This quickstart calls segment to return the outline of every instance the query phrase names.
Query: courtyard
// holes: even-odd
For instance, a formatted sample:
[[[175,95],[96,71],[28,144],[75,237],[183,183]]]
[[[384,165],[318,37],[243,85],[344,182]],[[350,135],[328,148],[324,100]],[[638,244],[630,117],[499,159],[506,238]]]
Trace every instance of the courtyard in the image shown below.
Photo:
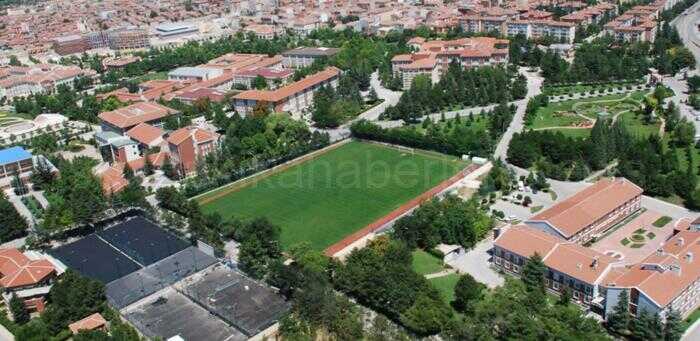
[[[663,214],[650,210],[646,210],[615,227],[598,241],[591,245],[591,249],[595,250],[613,257],[621,261],[625,264],[633,264],[641,261],[661,246],[673,232],[674,222],[663,218]],[[654,223],[660,221],[666,223],[658,228]]]

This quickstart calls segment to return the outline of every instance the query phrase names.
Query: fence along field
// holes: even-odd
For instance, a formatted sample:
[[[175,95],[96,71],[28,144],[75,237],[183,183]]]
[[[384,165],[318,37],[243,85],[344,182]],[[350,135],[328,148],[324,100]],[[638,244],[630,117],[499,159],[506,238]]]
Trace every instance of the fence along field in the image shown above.
[[[217,212],[226,218],[248,219],[258,217],[266,217],[281,228],[281,247],[286,248],[303,241],[308,241],[316,250],[322,250],[371,223],[454,175],[468,164],[456,158],[435,153],[411,152],[387,146],[364,142],[353,141],[332,149],[312,159],[281,170],[273,174],[267,174],[258,181],[254,178],[245,185],[223,195],[214,190],[214,200],[205,195],[196,198],[206,212]]]

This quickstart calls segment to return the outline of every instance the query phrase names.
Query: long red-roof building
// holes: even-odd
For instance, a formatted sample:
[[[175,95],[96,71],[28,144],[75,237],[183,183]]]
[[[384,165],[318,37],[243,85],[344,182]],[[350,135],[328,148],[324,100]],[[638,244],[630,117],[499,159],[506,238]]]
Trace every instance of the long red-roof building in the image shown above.
[[[639,315],[644,311],[651,314],[658,314],[663,320],[672,310],[685,317],[700,307],[700,262],[697,256],[700,252],[700,230],[687,219],[681,219],[675,224],[676,232],[657,249],[640,261],[630,264],[620,257],[594,250],[581,244],[605,231],[639,209],[641,189],[626,179],[604,179],[534,217],[523,224],[506,229],[495,238],[491,261],[495,267],[509,273],[519,275],[528,259],[538,253],[547,268],[545,275],[545,285],[550,292],[561,293],[566,287],[571,291],[574,301],[607,317],[618,303],[621,292],[627,290],[629,297],[629,307],[632,314]]]

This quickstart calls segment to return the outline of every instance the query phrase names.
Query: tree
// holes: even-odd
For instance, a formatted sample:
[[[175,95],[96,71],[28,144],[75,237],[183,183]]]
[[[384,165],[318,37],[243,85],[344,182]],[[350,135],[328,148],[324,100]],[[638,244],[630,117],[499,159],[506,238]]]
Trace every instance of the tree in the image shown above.
[[[258,118],[262,118],[268,116],[270,112],[270,106],[268,102],[264,101],[257,101],[252,111],[252,116]]]
[[[48,163],[44,158],[39,157],[34,167],[30,180],[32,183],[34,188],[38,190],[46,190],[53,181],[55,177],[55,175]]]
[[[564,285],[560,294],[559,300],[557,303],[565,306],[570,304],[572,298],[572,294],[571,289],[568,285]]]
[[[459,279],[455,287],[455,299],[452,303],[453,307],[458,311],[464,313],[470,312],[473,305],[483,297],[485,286],[477,281],[469,274],[464,274]]]
[[[30,321],[30,315],[25,305],[23,300],[16,295],[12,293],[12,298],[10,299],[9,306],[15,323],[22,325]]]
[[[177,173],[175,170],[169,157],[165,157],[163,164],[161,167],[161,169],[166,177],[172,180],[177,179]]]
[[[5,197],[4,193],[0,193],[0,226],[3,226],[0,230],[0,242],[7,242],[22,237],[26,235],[28,226],[26,221],[16,210],[13,204]]]
[[[14,66],[22,66],[22,64],[19,60],[15,55],[11,55],[9,58],[9,65]]]
[[[143,170],[145,175],[148,176],[154,174],[154,166],[151,160],[150,156],[151,156],[149,152],[145,152],[147,153],[144,153],[144,166]]]
[[[265,218],[257,218],[247,224],[244,224],[235,237],[240,243],[240,247],[239,260],[241,265],[241,269],[253,278],[260,279],[266,277],[272,263],[281,257],[281,251],[279,243],[280,228],[272,224]]]
[[[268,85],[267,81],[263,76],[259,75],[253,79],[251,86],[251,88],[255,89],[262,90],[266,89]]]
[[[21,178],[18,172],[13,177],[11,184],[16,195],[20,196],[24,195],[28,193],[28,188],[26,184]]]
[[[532,204],[532,200],[530,196],[525,196],[523,200],[523,206],[528,207]]]
[[[522,269],[521,277],[528,293],[528,304],[532,308],[541,307],[546,299],[546,287],[544,282],[547,269],[541,257],[537,252],[528,259]]]
[[[374,88],[370,88],[370,90],[367,96],[367,102],[371,104],[372,104],[376,103],[379,99],[377,94]]]
[[[128,163],[125,163],[124,166],[123,171],[123,175],[125,179],[130,180],[135,177],[134,172],[131,168]]]
[[[631,320],[631,317],[629,309],[629,298],[628,293],[626,289],[622,289],[618,296],[618,300],[616,304],[613,309],[612,313],[608,316],[606,324],[609,330],[617,334],[621,335],[625,335],[629,334],[629,328]]]
[[[420,295],[416,300],[412,306],[401,315],[401,321],[407,326],[417,333],[424,335],[432,335],[437,333],[446,327],[452,317],[452,311],[441,300],[425,295]]]
[[[665,341],[676,341],[680,340],[683,334],[683,330],[682,321],[679,313],[675,310],[671,310],[666,317],[666,320],[663,333]]]

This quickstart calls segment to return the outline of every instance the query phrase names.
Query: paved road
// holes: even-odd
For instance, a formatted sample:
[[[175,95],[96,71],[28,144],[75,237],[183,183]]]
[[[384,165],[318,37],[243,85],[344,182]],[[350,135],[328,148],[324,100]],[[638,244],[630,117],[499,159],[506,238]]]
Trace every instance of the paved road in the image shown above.
[[[529,72],[524,68],[520,68],[520,72],[526,76],[527,80],[527,85],[528,91],[525,99],[515,102],[517,108],[513,119],[509,127],[497,145],[494,155],[495,159],[500,158],[505,160],[507,154],[508,146],[514,134],[523,130],[524,124],[524,116],[528,100],[533,97],[541,93],[541,88],[543,79],[535,73]]]
[[[691,341],[700,340],[700,320],[698,320],[686,330],[686,333],[682,336],[681,341]]]
[[[696,25],[700,24],[700,2],[698,2],[683,13],[674,19],[671,23],[675,25],[681,38],[684,42],[687,48],[694,54],[696,61],[700,62],[700,33]]]
[[[662,79],[662,83],[667,86],[671,88],[674,92],[674,96],[667,100],[673,101],[674,103],[679,109],[681,116],[686,118],[695,124],[696,132],[700,132],[700,121],[696,120],[691,107],[686,104],[688,97],[687,90],[688,92],[687,82],[683,80],[678,79],[678,77],[674,77],[665,77]]]
[[[485,239],[476,244],[474,248],[446,262],[460,273],[468,273],[477,281],[484,284],[490,288],[494,288],[500,286],[504,283],[503,277],[490,266],[490,256],[489,252],[493,247],[493,237],[488,235]]]
[[[0,341],[14,341],[15,339],[14,335],[7,330],[4,326],[0,325]]]
[[[375,91],[380,99],[384,100],[382,103],[358,115],[358,117],[335,129],[321,129],[311,128],[312,131],[316,130],[328,133],[330,136],[331,143],[347,137],[350,135],[350,129],[351,124],[358,120],[365,119],[371,121],[377,121],[381,115],[388,107],[396,105],[400,98],[402,92],[396,92],[383,87],[378,77],[378,71],[371,74],[370,85]]]

